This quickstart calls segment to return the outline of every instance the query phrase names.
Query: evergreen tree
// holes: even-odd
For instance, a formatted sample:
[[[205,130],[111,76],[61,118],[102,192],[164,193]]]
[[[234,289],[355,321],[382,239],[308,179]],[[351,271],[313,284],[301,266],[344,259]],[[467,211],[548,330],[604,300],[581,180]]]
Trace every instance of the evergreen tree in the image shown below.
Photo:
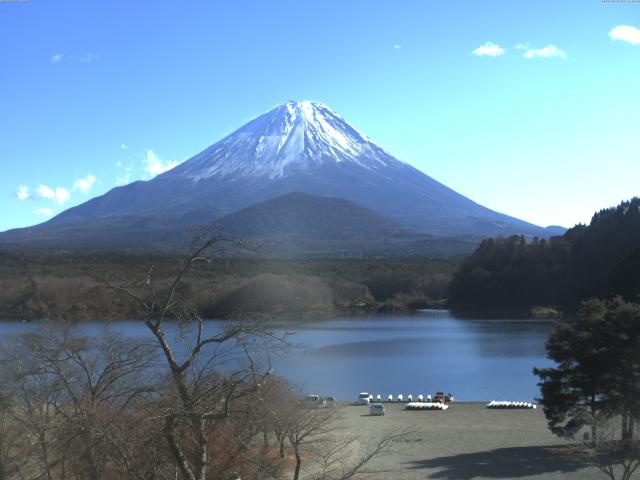
[[[622,424],[620,440],[631,439],[633,435],[635,423],[640,420],[640,305],[627,303],[618,297],[611,301],[591,300],[583,303],[577,321],[573,323],[564,322],[558,323],[546,344],[548,358],[558,363],[555,368],[534,369],[534,374],[539,375],[543,409],[550,429],[556,435],[572,437],[584,426],[591,426],[591,438],[596,438],[597,423],[604,417],[620,416]]]
[[[627,301],[638,301],[640,292],[640,198],[634,198],[615,207],[597,212],[588,226],[579,225],[569,230],[561,237],[553,237],[547,240],[532,239],[527,240],[521,236],[484,240],[475,252],[464,260],[452,280],[449,291],[450,304],[456,309],[482,309],[491,308],[522,309],[540,305],[545,305],[574,308],[582,301],[590,297],[610,298],[621,294]]]

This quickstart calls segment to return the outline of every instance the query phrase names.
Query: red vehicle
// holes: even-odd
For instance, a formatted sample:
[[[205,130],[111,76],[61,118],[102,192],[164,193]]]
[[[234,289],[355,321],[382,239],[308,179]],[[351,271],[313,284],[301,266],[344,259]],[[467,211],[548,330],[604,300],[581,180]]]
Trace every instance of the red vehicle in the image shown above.
[[[452,394],[451,393],[445,394],[443,393],[445,392],[437,392],[434,397],[434,403],[446,403],[453,402],[454,398]]]

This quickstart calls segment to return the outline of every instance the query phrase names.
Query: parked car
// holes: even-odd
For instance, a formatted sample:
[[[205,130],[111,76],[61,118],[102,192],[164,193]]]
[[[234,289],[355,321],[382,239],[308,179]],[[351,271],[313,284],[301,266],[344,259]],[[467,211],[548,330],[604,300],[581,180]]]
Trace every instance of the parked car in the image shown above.
[[[365,405],[367,405],[371,403],[371,395],[367,392],[361,392],[358,397],[358,403]]]
[[[311,395],[306,395],[304,402],[305,406],[308,408],[317,408],[322,406],[322,402],[320,397],[321,396],[313,394],[309,394]]]
[[[336,401],[334,396],[327,396],[325,401],[325,405],[328,409],[329,408],[335,407]]]
[[[383,404],[379,403],[374,403],[369,406],[369,415],[376,416],[384,416],[385,414],[385,409]]]

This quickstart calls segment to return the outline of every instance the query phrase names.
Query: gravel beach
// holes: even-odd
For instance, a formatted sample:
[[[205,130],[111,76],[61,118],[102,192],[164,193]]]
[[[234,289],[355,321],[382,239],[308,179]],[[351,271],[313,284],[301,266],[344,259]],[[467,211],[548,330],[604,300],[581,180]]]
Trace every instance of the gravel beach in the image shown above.
[[[374,470],[386,470],[366,478],[403,479],[420,479],[429,478],[454,480],[487,479],[601,479],[606,477],[595,468],[586,466],[571,456],[569,444],[551,434],[547,428],[545,417],[540,408],[533,410],[490,410],[480,403],[453,403],[447,411],[406,411],[403,404],[385,404],[386,415],[378,417],[369,416],[367,406],[342,406],[344,414],[338,421],[340,434],[357,436],[364,443],[368,439],[375,439],[390,430],[414,428],[418,433],[394,447],[393,452],[378,459],[369,467]]]

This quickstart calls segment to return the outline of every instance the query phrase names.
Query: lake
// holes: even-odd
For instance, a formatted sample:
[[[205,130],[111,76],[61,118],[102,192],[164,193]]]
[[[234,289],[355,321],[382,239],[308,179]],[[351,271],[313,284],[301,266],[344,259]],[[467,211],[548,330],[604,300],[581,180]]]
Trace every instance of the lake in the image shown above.
[[[379,314],[319,321],[292,325],[289,329],[292,341],[303,346],[273,360],[274,372],[301,386],[304,392],[336,395],[339,400],[355,400],[360,391],[383,395],[403,393],[416,395],[441,391],[453,393],[457,400],[470,401],[511,400],[530,401],[539,395],[536,378],[532,373],[532,368],[552,365],[545,357],[544,343],[554,324],[553,320],[529,319],[458,319],[445,310],[429,310],[408,314]],[[134,337],[146,335],[145,327],[139,322],[119,322],[112,325],[127,335]],[[18,322],[1,322],[0,337],[34,328],[34,324]],[[98,322],[83,323],[81,329],[98,334],[104,324]],[[211,326],[220,325],[216,320]]]

